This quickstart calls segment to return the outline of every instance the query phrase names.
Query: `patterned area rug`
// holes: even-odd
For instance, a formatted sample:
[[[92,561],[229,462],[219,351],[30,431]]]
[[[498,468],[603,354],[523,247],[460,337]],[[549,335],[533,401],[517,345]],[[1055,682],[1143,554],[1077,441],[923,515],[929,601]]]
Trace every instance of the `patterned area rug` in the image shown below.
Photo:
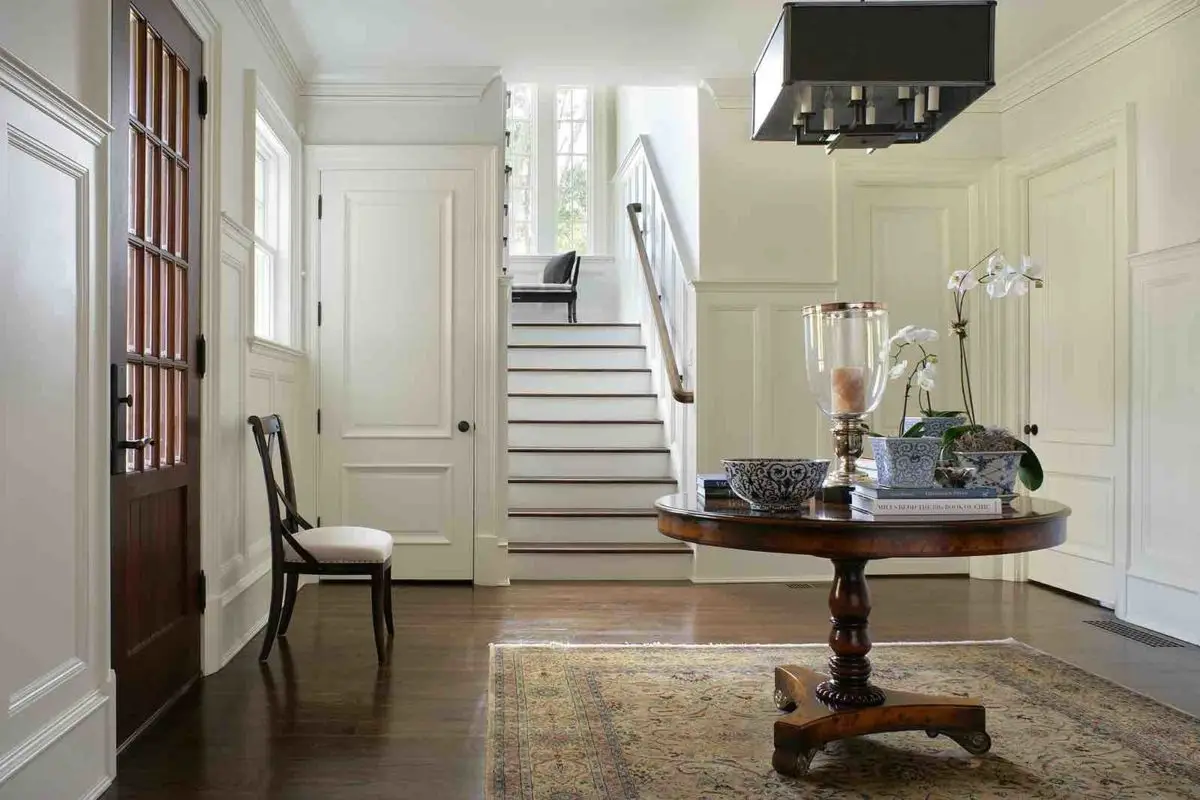
[[[1004,798],[1200,798],[1200,721],[1020,644],[878,645],[873,654],[877,683],[929,694],[966,694],[984,699],[994,746],[988,756],[972,757],[947,738],[930,740],[922,732],[883,734],[835,743],[816,756],[806,779],[785,778],[772,771],[772,721],[780,715],[772,703],[773,667],[787,663],[824,669],[826,646],[606,647],[539,645],[496,645],[492,654],[487,793],[489,800],[695,799],[926,798],[933,800]]]

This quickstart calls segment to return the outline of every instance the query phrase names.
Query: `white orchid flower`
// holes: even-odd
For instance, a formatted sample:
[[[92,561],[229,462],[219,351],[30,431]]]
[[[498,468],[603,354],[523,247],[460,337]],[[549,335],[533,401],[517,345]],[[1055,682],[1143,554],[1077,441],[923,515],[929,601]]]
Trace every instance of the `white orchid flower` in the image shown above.
[[[1023,255],[1021,261],[1018,271],[1024,277],[1032,281],[1039,281],[1043,279],[1044,275],[1044,271],[1041,265],[1036,263],[1030,255]]]
[[[1014,276],[1010,288],[1009,293],[1014,296],[1020,297],[1026,295],[1029,291],[1030,282],[1021,278],[1018,276]]]
[[[966,270],[957,270],[951,276],[948,285],[948,289],[960,293],[965,293],[979,285],[979,279],[973,272]]]
[[[918,384],[921,389],[927,392],[931,391],[935,388],[936,378],[936,365],[932,364],[928,364],[916,374],[916,379]]]
[[[893,335],[889,341],[889,345],[894,345],[902,341],[906,343],[912,343],[911,335],[916,329],[914,325],[909,325],[902,328]]]
[[[907,370],[908,366],[908,360],[903,360],[892,367],[889,373],[889,377],[892,381],[903,377]]]
[[[917,329],[911,332],[911,342],[920,344],[936,342],[940,336],[936,330],[928,329]]]
[[[988,260],[987,273],[990,277],[1013,271],[1011,266],[1005,257],[1002,253],[997,252],[992,254]]]
[[[1015,275],[1015,271],[1010,267],[1006,267],[1004,270],[991,275],[991,279],[987,284],[987,293],[991,299],[1002,299],[1008,295],[1013,286]]]

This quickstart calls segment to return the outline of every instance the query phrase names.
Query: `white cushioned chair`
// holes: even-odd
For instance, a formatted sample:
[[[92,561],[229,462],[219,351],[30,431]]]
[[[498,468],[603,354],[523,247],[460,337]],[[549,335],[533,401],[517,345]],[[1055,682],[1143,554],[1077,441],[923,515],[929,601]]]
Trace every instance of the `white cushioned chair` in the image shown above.
[[[266,662],[277,636],[285,637],[295,608],[299,575],[365,575],[371,578],[371,608],[377,656],[381,664],[386,659],[384,627],[389,638],[394,632],[391,598],[391,563],[393,540],[387,532],[363,527],[345,526],[313,527],[298,512],[290,455],[282,422],[277,414],[265,417],[252,416],[248,419],[263,466],[270,512],[272,564],[272,596],[265,638],[259,659]],[[277,441],[283,481],[282,490],[276,480],[273,453]]]
[[[567,305],[569,323],[576,323],[577,287],[582,259],[573,250],[553,258],[544,268],[542,283],[514,283],[512,290],[512,302],[517,303],[563,303]]]

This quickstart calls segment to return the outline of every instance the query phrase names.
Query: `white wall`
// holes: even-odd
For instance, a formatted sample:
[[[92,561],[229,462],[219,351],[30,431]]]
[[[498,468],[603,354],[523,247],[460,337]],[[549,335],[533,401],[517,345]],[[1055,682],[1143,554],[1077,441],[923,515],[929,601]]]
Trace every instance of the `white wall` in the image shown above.
[[[4,703],[0,728],[0,799],[13,800],[37,797],[76,798],[100,793],[114,775],[115,688],[111,669],[108,462],[108,313],[107,237],[103,235],[105,121],[15,59],[0,42],[0,301],[0,383],[4,394],[0,449],[0,655],[0,696]]]
[[[71,96],[103,118],[108,119],[109,93],[110,3],[102,0],[8,0],[0,4],[0,44]]]
[[[667,87],[642,87],[622,86],[617,91],[616,159],[618,163],[630,150],[639,134],[647,136],[658,169],[664,180],[661,188],[665,201],[671,209],[682,241],[678,243],[691,263],[695,264],[700,249],[700,217],[699,131],[698,120],[700,93],[695,86]],[[617,225],[628,225],[622,212],[613,222]]]

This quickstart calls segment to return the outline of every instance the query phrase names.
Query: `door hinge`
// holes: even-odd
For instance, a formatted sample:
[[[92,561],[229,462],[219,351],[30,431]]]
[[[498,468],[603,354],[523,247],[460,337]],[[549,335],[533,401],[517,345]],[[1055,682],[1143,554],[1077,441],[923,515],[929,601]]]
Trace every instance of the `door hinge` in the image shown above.
[[[196,369],[199,377],[204,379],[207,369],[207,346],[205,334],[198,334],[196,342]]]
[[[317,435],[321,435],[322,421],[321,409],[317,409],[316,416]]]
[[[317,201],[317,216],[318,220],[323,219],[323,194],[319,194]]]
[[[199,80],[198,97],[198,112],[201,120],[207,119],[209,108],[209,86],[207,77],[201,76]]]
[[[200,615],[206,613],[207,603],[207,581],[205,571],[200,571],[198,578],[197,598]]]
[[[319,301],[317,305],[317,321],[316,323],[319,328],[322,324],[323,315],[322,308],[322,303]]]
[[[322,520],[321,516],[317,515],[317,522],[316,527],[319,527],[318,528],[322,527]]]

